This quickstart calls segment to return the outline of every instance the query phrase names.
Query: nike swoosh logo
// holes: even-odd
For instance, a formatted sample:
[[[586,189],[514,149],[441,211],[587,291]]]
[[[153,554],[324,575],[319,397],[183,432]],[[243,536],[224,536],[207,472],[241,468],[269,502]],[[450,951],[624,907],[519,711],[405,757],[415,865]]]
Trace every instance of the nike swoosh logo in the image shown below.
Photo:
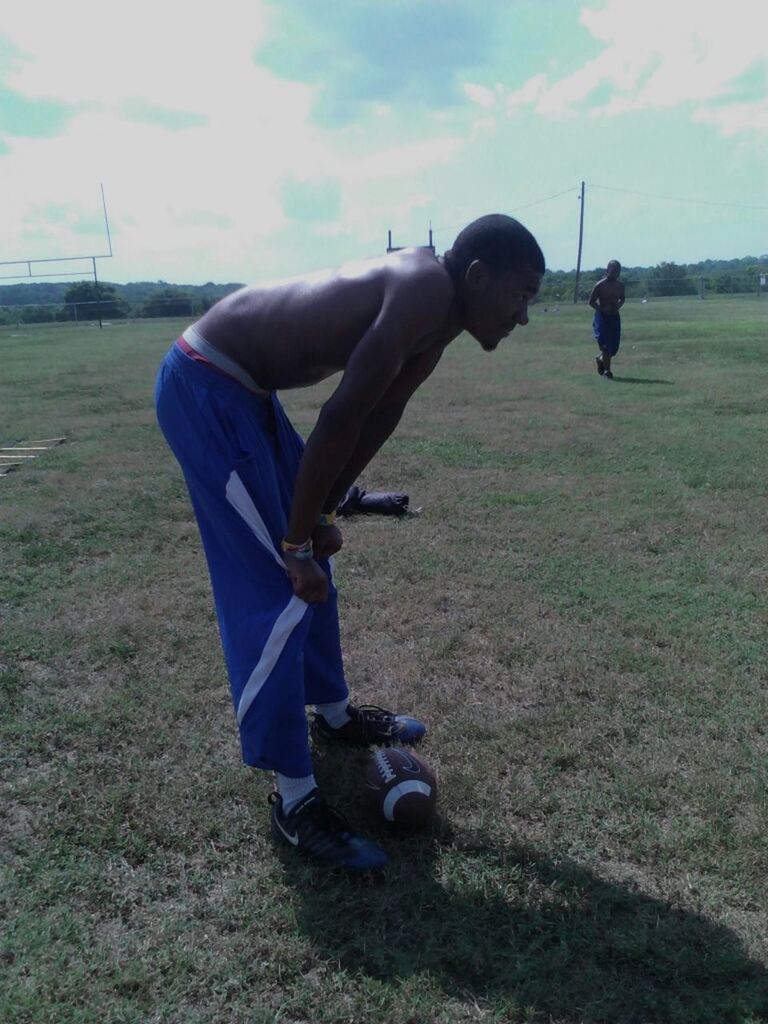
[[[298,846],[299,842],[299,838],[297,834],[292,834],[288,832],[283,828],[276,815],[274,820],[277,827],[282,834],[289,843],[294,846]]]

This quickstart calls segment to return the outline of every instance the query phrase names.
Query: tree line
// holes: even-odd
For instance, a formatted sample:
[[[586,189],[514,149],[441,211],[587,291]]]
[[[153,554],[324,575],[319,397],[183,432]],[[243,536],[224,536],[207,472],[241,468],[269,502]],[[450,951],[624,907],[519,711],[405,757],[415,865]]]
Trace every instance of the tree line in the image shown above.
[[[223,296],[243,285],[236,283],[174,286],[164,282],[134,282],[123,285],[105,282],[82,281],[74,283],[27,282],[0,287],[0,324],[35,323],[43,322],[166,317],[197,318]],[[629,299],[692,295],[698,294],[702,277],[706,294],[756,293],[759,289],[761,277],[768,275],[768,255],[729,260],[708,260],[693,264],[661,263],[652,267],[624,267],[622,273]],[[548,270],[545,274],[539,299],[545,302],[572,302],[576,285],[576,271]],[[582,271],[579,280],[577,301],[586,301],[593,286],[604,275],[604,267]]]
[[[674,262],[662,262],[652,267],[622,267],[622,275],[628,298],[653,298],[699,294],[702,278],[705,294],[733,294],[756,293],[760,286],[760,278],[768,273],[768,253],[759,257],[750,256],[731,260],[708,260],[693,264],[678,264]],[[541,300],[571,302],[576,288],[576,271],[546,271],[540,294]],[[605,268],[601,267],[580,272],[577,300],[586,301],[595,283],[604,276]]]
[[[211,282],[201,286],[171,286],[164,282],[138,282],[122,285],[104,282],[82,281],[73,284],[27,283],[0,287],[0,324],[59,322],[102,319],[113,320],[140,318],[199,316],[223,296],[242,286],[235,283],[221,285]]]

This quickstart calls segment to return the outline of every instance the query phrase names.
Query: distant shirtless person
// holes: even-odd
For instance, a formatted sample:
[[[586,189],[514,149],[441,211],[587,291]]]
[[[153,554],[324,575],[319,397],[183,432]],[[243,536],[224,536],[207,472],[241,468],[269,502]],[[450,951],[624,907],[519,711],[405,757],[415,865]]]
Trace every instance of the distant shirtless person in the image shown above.
[[[425,249],[405,249],[376,259],[263,287],[245,287],[225,297],[182,334],[161,365],[156,386],[157,413],[161,428],[184,473],[204,544],[245,764],[275,772],[277,791],[270,799],[273,835],[324,862],[354,870],[380,869],[388,858],[376,843],[353,833],[345,819],[325,802],[314,780],[305,705],[315,705],[313,729],[316,738],[354,745],[417,742],[427,729],[420,720],[376,707],[351,705],[342,662],[336,596],[330,559],[343,546],[334,513],[345,493],[394,430],[411,395],[435,368],[448,344],[466,330],[489,352],[516,327],[528,324],[528,303],[537,293],[545,267],[542,252],[530,232],[512,218],[493,214],[469,224],[442,258]],[[275,392],[312,385],[340,371],[344,376],[321,410],[306,445],[291,426]]]
[[[625,301],[625,288],[623,282],[619,281],[622,266],[618,261],[613,260],[608,263],[605,276],[595,284],[589,297],[589,304],[595,311],[593,322],[593,332],[601,352],[596,358],[597,372],[612,380],[611,360],[618,352],[621,334],[621,321],[619,312]]]

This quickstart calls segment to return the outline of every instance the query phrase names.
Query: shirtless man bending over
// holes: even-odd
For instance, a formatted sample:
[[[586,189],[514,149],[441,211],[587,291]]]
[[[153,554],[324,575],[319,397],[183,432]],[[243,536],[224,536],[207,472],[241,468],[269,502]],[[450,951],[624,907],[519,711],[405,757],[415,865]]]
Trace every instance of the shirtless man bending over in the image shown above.
[[[593,333],[601,352],[596,358],[597,372],[612,380],[611,360],[618,352],[621,334],[621,321],[619,312],[625,301],[625,286],[619,279],[622,265],[616,260],[611,260],[607,266],[605,276],[595,284],[589,297],[589,304],[595,311],[593,322]]]
[[[378,870],[388,857],[377,844],[353,833],[345,819],[325,802],[314,780],[305,705],[315,705],[314,736],[356,746],[378,743],[415,743],[427,730],[420,720],[376,707],[351,705],[342,662],[336,596],[329,559],[343,546],[334,511],[354,481],[392,433],[413,393],[435,368],[447,345],[466,330],[489,352],[517,326],[528,324],[528,301],[538,293],[545,259],[533,236],[517,220],[491,214],[469,224],[442,258],[425,249],[407,249],[365,262],[264,287],[245,287],[225,297],[184,333],[167,355],[157,377],[156,399],[159,424],[184,473],[204,545],[245,764],[275,772],[277,792],[270,798],[273,835],[323,862],[353,870]],[[291,426],[275,392],[311,385],[341,371],[344,376],[320,412],[306,445]]]

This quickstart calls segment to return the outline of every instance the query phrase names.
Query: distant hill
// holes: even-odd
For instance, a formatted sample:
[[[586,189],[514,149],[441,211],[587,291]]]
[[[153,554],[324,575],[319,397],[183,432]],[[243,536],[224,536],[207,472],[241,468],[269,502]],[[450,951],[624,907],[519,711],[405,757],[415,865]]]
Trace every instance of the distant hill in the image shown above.
[[[240,283],[215,283],[210,281],[202,285],[173,285],[163,281],[117,284],[106,281],[100,282],[99,305],[95,301],[92,282],[78,282],[82,290],[74,302],[67,303],[66,296],[74,286],[72,282],[61,283],[25,281],[0,286],[0,323],[33,322],[96,318],[98,307],[106,318],[200,315],[223,296],[241,287]],[[652,267],[624,266],[622,273],[628,299],[697,294],[700,287],[700,279],[704,277],[706,293],[732,294],[754,292],[760,288],[760,276],[768,274],[768,254],[725,260],[710,259],[688,264],[662,263]],[[576,284],[575,270],[547,270],[539,297],[544,302],[572,301]],[[603,267],[582,270],[579,281],[578,296],[580,301],[586,300],[594,284],[604,273]]]
[[[238,283],[218,284],[211,282],[201,285],[172,285],[165,281],[149,282],[134,282],[123,285],[101,280],[100,285],[113,291],[132,307],[143,304],[156,295],[168,289],[191,296],[201,304],[206,300],[216,300],[243,286]],[[0,285],[0,306],[64,304],[66,293],[73,283],[23,282],[9,285]]]

